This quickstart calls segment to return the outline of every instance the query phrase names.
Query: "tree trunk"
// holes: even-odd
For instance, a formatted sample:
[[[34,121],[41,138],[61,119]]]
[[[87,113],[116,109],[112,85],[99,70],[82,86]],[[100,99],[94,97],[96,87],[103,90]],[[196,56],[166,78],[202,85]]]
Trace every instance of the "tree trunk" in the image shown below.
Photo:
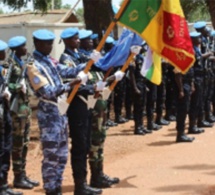
[[[205,0],[209,10],[210,14],[213,27],[215,28],[215,0]]]
[[[102,35],[108,27],[110,23],[113,19],[114,15],[112,8],[111,0],[83,0],[84,12],[84,20],[85,18],[86,29],[92,30],[94,33],[98,33],[100,38],[102,37]]]

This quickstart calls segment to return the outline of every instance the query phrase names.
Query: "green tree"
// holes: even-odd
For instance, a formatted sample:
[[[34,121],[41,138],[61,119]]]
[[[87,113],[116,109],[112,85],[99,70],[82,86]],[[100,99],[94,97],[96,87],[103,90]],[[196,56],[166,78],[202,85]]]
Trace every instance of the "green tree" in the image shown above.
[[[82,8],[78,8],[75,12],[79,22],[84,23],[84,9]]]
[[[181,0],[181,4],[186,18],[189,22],[194,22],[200,20],[206,20],[206,21],[210,20],[210,14],[209,14],[207,5],[205,0]]]
[[[64,5],[60,8],[68,10],[71,9],[71,5],[70,4],[66,4]]]
[[[4,14],[4,12],[2,8],[0,8],[0,14]]]

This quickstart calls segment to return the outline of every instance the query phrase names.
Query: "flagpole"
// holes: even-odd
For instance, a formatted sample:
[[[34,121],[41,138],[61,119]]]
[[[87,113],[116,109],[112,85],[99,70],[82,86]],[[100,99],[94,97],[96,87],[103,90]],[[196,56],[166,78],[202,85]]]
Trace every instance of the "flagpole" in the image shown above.
[[[102,48],[104,44],[106,39],[116,24],[130,0],[124,0],[124,1],[121,6],[119,10],[115,16],[113,21],[110,24],[108,28],[105,33],[96,49],[98,51],[100,51]],[[75,85],[67,100],[68,103],[70,103],[73,99],[78,90],[78,88],[79,88],[81,84],[80,83],[76,85]],[[88,72],[93,64],[94,63],[93,60],[89,60],[84,70],[85,73],[89,73]]]
[[[125,72],[128,67],[131,60],[133,60],[133,59],[136,54],[132,53],[130,55],[123,66],[121,70],[123,72]],[[118,81],[115,80],[110,86],[109,88],[112,92],[113,91],[115,87],[118,82]]]

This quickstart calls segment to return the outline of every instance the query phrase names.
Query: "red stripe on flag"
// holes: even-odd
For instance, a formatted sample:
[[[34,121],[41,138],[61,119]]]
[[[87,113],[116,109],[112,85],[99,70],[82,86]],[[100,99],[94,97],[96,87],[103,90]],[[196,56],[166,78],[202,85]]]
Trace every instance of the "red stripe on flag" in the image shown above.
[[[164,47],[161,54],[167,58],[169,60],[175,65],[180,68],[183,72],[187,70],[190,67],[188,66],[193,64],[191,64],[193,60],[193,58],[188,56],[187,56],[182,52],[175,51],[166,47]]]
[[[165,11],[163,12],[164,16],[163,23],[164,27],[163,34],[163,40],[166,45],[179,49],[182,49],[191,54],[194,54],[193,49],[193,48],[187,25],[185,18],[175,14],[166,12]]]

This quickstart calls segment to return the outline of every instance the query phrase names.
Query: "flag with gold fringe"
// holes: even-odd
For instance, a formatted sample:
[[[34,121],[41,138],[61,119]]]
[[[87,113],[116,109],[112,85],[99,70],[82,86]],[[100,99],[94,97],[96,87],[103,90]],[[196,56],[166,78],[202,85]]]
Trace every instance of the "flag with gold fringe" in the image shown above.
[[[123,12],[119,20],[119,23],[129,28],[137,33],[145,40],[152,50],[166,59],[173,65],[182,71],[182,73],[186,73],[193,64],[195,59],[192,43],[190,38],[187,24],[180,4],[180,0],[130,0]]]

